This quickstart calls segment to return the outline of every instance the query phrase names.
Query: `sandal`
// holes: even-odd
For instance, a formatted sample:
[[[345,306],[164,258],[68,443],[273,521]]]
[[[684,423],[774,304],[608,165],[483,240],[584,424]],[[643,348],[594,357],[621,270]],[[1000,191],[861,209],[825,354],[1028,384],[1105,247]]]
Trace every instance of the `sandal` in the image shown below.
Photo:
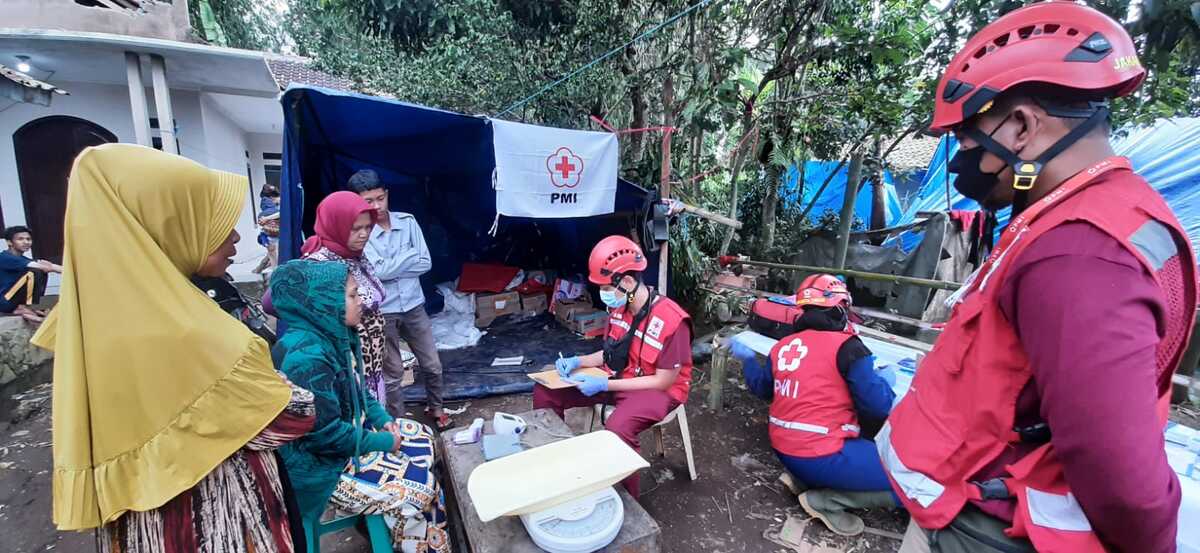
[[[452,428],[453,424],[451,417],[443,412],[438,416],[434,416],[429,408],[425,409],[425,414],[433,420],[435,429],[440,432]]]

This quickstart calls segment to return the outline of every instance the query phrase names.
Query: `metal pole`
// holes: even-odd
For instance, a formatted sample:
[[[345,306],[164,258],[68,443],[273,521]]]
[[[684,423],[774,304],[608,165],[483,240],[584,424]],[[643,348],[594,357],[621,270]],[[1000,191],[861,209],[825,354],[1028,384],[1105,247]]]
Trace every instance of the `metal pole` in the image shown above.
[[[152,54],[150,57],[152,78],[161,142],[163,151],[172,154],[178,154],[174,123],[169,90],[165,75],[165,61],[162,56]]]
[[[854,215],[854,208],[863,162],[863,154],[855,153],[852,157],[849,166],[845,194],[839,222],[839,226],[835,266],[840,270],[845,267],[851,226]]]
[[[135,140],[137,144],[149,147],[153,146],[150,133],[148,113],[139,55],[134,52],[125,52],[126,70]]]

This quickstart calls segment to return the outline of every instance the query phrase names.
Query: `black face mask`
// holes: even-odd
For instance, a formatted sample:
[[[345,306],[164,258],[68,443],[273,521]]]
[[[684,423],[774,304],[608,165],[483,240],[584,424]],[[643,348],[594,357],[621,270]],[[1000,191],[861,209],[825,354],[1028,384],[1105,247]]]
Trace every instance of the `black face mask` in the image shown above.
[[[981,170],[980,165],[983,157],[987,150],[983,146],[978,146],[968,150],[960,149],[947,165],[947,170],[956,175],[954,186],[956,190],[964,196],[981,204],[987,198],[998,183],[998,172],[989,173]]]
[[[963,196],[982,204],[997,184],[999,172],[989,173],[980,170],[980,164],[987,150],[982,143],[973,148],[968,150],[960,149],[947,165],[947,170],[956,175],[954,186]],[[1007,122],[1011,114],[1008,115],[986,136],[990,139]]]
[[[832,307],[826,308],[812,306],[805,308],[795,324],[796,330],[840,331],[845,329],[848,321],[847,311],[842,307]]]

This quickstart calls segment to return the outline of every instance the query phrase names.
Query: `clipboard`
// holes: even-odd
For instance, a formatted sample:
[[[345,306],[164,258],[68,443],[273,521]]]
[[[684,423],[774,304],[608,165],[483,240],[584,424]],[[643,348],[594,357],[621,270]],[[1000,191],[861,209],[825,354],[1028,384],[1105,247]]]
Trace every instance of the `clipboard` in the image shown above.
[[[527,376],[543,386],[550,389],[561,389],[575,386],[576,385],[565,381],[558,375],[557,370],[552,367],[548,370],[532,373],[528,373]],[[598,367],[589,367],[575,370],[572,374],[581,374],[606,378],[610,376],[608,372]]]

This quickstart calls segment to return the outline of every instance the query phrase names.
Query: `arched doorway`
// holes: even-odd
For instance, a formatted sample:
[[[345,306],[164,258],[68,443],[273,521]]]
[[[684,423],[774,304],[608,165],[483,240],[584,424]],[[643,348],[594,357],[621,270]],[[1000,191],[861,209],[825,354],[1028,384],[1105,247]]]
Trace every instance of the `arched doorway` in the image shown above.
[[[65,213],[68,177],[74,160],[81,151],[88,147],[117,141],[116,136],[106,129],[87,120],[69,116],[48,116],[29,122],[17,130],[13,136],[15,157],[27,224],[35,236],[33,253],[35,257],[61,263],[63,243],[63,221]]]

